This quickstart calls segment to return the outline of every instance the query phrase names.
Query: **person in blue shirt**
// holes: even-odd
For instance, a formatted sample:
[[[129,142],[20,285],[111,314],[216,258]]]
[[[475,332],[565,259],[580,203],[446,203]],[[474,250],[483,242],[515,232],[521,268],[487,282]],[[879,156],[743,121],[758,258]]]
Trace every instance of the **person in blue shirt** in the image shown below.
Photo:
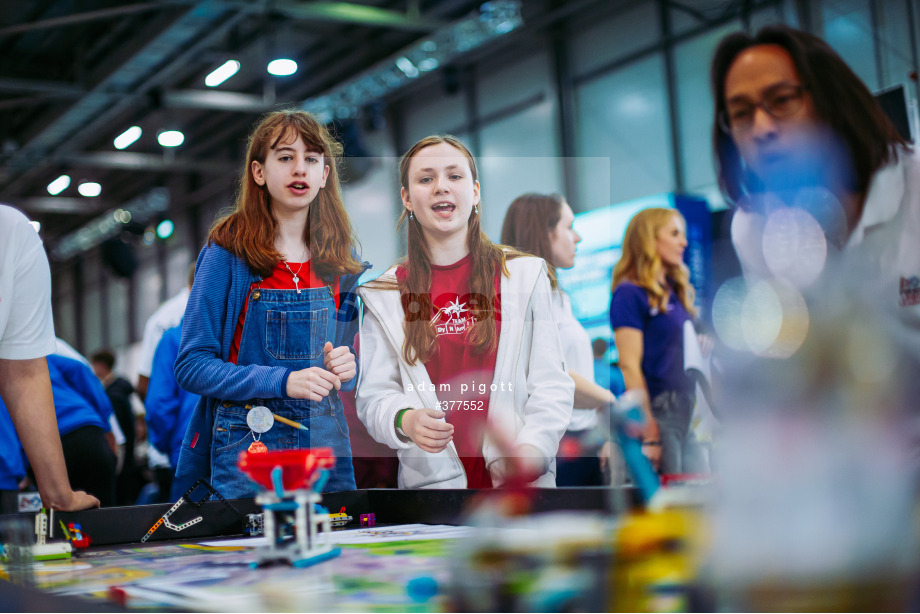
[[[47,359],[58,429],[71,488],[84,491],[96,497],[103,507],[115,505],[115,474],[117,462],[109,423],[113,410],[104,389],[89,366],[77,360],[57,354],[50,354]],[[0,415],[6,415],[6,409],[0,399]]]
[[[163,335],[155,351],[146,400],[146,418],[150,443],[157,449],[169,457],[171,467],[156,469],[156,474],[160,495],[160,501],[176,501],[184,492],[172,492],[173,474],[178,463],[181,444],[195,407],[201,397],[182,389],[175,380],[174,365],[179,353],[182,325],[181,321],[179,326],[167,330]]]
[[[76,490],[83,490],[96,496],[103,507],[116,505],[115,488],[117,459],[110,423],[113,410],[105,390],[89,366],[77,360],[57,354],[47,356],[58,426],[71,485]]]
[[[645,393],[647,418],[642,435],[642,451],[662,474],[701,473],[707,470],[705,458],[690,425],[695,403],[694,381],[684,371],[684,323],[695,315],[694,292],[683,257],[687,243],[684,218],[676,209],[650,208],[639,212],[630,221],[624,236],[621,259],[614,268],[610,319],[619,356],[619,363],[627,390],[637,389]]]

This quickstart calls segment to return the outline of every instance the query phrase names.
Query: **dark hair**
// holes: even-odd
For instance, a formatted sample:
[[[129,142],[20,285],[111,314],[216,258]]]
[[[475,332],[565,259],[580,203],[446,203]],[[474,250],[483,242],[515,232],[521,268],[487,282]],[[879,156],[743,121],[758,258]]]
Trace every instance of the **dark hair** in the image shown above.
[[[602,358],[607,352],[609,348],[609,344],[607,340],[602,338],[596,338],[592,340],[592,347],[593,355],[597,358]]]
[[[719,186],[729,202],[736,203],[745,193],[757,191],[757,180],[744,172],[739,152],[732,137],[721,129],[717,118],[726,111],[725,96],[725,82],[727,74],[737,56],[748,48],[761,45],[777,45],[786,50],[790,55],[802,84],[811,97],[816,115],[846,146],[853,175],[849,187],[859,194],[865,192],[875,171],[892,159],[897,159],[897,146],[908,146],[866,86],[828,44],[813,35],[782,25],[763,26],[754,37],[746,32],[733,33],[722,39],[714,55],[711,67],[711,84],[715,105],[713,125],[713,143]]]
[[[92,354],[90,361],[94,363],[98,362],[104,364],[110,372],[113,368],[115,363],[115,355],[109,350],[103,349]]]
[[[552,259],[552,247],[550,235],[560,220],[565,199],[558,193],[549,194],[527,193],[518,197],[511,203],[506,212],[501,231],[501,243],[515,248],[546,260],[553,287],[556,287],[555,269]]]

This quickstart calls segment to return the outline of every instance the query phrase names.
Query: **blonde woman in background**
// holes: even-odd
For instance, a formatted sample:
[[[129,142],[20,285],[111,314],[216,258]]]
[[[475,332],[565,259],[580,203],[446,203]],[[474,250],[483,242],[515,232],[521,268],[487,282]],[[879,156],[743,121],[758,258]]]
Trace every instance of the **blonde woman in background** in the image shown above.
[[[693,304],[694,291],[682,256],[687,245],[685,219],[676,209],[651,208],[638,212],[629,223],[624,237],[621,259],[614,268],[610,317],[626,389],[639,389],[647,394],[647,421],[642,433],[642,451],[662,474],[700,473],[707,470],[705,458],[690,425],[695,403],[694,383],[684,370],[684,324],[696,314]]]

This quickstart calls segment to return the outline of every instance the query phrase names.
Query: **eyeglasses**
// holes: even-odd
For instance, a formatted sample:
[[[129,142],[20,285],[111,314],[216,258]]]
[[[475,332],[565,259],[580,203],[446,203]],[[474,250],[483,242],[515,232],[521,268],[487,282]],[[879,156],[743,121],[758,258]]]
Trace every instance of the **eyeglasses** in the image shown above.
[[[756,104],[748,102],[732,102],[727,105],[727,109],[720,112],[717,119],[719,127],[726,133],[747,133],[753,128],[756,111],[760,107],[772,117],[779,120],[788,119],[800,111],[804,103],[804,95],[805,89],[802,85],[779,84],[766,92],[761,102]]]

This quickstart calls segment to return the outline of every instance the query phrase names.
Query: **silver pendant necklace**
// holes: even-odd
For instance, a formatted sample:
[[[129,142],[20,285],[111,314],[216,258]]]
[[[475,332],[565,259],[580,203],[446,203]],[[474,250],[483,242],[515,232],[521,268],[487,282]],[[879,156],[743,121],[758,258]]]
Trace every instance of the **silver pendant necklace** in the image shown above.
[[[285,266],[293,276],[293,280],[295,284],[295,288],[298,294],[300,294],[299,283],[300,278],[299,277],[299,273],[305,263],[301,262],[297,272],[296,273],[290,268],[289,264],[285,261],[284,264]]]

